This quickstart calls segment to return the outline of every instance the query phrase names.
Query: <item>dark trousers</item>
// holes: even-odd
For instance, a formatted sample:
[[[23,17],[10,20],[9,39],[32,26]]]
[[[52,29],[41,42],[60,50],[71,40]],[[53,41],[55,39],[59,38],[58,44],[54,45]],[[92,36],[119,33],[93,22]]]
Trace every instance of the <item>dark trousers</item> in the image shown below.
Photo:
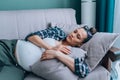
[[[18,66],[17,62],[14,55],[15,48],[17,41],[18,40],[0,40],[0,80],[23,80],[24,78],[24,70],[21,69],[20,66]]]

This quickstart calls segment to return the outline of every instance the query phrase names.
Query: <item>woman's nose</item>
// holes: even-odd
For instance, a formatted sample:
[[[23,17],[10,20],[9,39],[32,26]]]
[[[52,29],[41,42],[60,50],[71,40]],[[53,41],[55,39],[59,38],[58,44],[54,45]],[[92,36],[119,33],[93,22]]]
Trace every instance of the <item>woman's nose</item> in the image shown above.
[[[75,36],[74,32],[71,36],[73,38]]]

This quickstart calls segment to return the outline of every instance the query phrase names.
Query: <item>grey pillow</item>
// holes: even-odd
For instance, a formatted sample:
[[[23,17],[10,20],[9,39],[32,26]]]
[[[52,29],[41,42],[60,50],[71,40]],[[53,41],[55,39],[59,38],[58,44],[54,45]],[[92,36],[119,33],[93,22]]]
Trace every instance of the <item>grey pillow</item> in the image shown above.
[[[92,71],[99,63],[104,56],[114,43],[117,38],[118,38],[119,34],[115,33],[109,33],[97,32],[93,37],[93,38],[86,43],[81,46],[82,49],[86,51],[87,51],[87,57],[85,61],[86,61],[86,62],[89,66]]]
[[[31,73],[29,74],[26,76],[25,76],[24,80],[44,80],[46,79],[42,79],[42,78],[35,75]]]
[[[48,80],[77,80],[78,78],[78,76],[77,76],[65,65],[58,60],[57,59],[53,59],[51,60],[39,61],[37,62],[33,65],[31,67],[32,72],[35,74]],[[86,51],[83,50],[79,48],[74,48],[76,47],[73,48],[72,46],[71,50],[71,54],[69,56],[73,57],[74,58],[79,57],[80,58],[85,57]]]

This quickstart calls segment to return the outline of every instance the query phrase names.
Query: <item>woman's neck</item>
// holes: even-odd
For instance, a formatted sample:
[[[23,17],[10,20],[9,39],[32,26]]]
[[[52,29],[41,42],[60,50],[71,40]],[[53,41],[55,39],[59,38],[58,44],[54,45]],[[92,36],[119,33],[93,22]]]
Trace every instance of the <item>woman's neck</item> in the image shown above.
[[[65,40],[64,40],[60,43],[65,46],[70,46],[70,44]]]

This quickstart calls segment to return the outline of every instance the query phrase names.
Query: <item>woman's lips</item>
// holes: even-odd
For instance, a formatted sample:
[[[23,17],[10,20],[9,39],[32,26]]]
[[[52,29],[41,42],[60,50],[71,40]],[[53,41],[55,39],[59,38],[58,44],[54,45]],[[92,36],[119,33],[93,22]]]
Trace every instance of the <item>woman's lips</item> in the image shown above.
[[[72,39],[72,36],[71,35],[67,36],[70,38],[68,39]]]

